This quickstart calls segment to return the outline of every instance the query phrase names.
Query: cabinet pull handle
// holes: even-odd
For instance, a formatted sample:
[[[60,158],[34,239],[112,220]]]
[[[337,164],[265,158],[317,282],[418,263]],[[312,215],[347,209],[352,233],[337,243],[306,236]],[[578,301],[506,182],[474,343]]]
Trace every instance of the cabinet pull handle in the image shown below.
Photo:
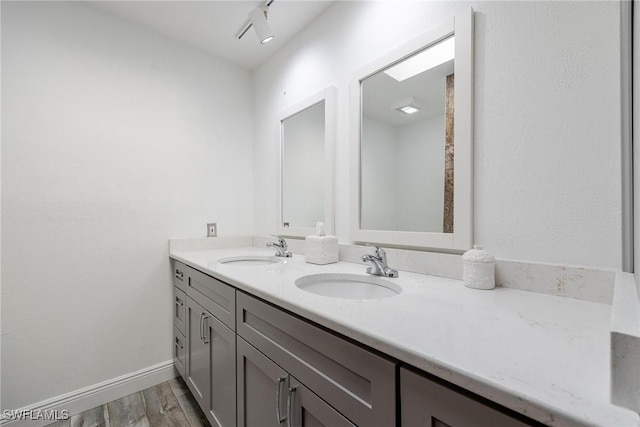
[[[175,277],[182,281],[183,279],[184,273],[181,271],[176,269],[175,272]]]
[[[278,424],[280,424],[285,421],[287,417],[283,417],[282,418],[280,409],[281,405],[280,401],[281,399],[281,395],[282,385],[286,379],[286,377],[279,377],[277,381],[276,396],[276,416]]]
[[[209,343],[209,338],[207,335],[207,328],[208,330],[207,324],[208,326],[207,319],[211,316],[207,313],[202,313],[204,314],[203,321],[203,343],[205,344]]]
[[[177,305],[179,306],[183,306],[184,304],[184,303],[180,298],[176,296],[175,298],[176,302]]]
[[[287,405],[287,425],[288,427],[292,427],[292,422],[293,416],[292,412],[294,395],[296,391],[297,387],[298,386],[294,386],[294,387],[288,389],[289,393],[288,392]]]
[[[204,343],[204,339],[203,332],[204,328],[203,327],[204,321],[204,317],[205,313],[203,311],[200,316],[200,338],[203,343]]]

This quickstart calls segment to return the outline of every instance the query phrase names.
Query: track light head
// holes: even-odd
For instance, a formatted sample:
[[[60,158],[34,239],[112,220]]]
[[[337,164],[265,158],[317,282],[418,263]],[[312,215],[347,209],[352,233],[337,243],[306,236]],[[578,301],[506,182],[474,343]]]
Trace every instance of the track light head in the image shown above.
[[[250,12],[249,19],[256,32],[258,39],[262,45],[272,40],[274,36],[267,22],[268,8],[267,6],[260,6]]]

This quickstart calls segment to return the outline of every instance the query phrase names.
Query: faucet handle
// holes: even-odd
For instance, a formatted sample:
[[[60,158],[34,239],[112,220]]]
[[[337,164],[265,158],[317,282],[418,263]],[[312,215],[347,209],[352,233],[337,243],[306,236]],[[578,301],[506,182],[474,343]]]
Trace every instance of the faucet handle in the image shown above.
[[[277,251],[276,256],[289,258],[292,257],[292,253],[288,250],[288,246],[284,238],[279,236],[272,235],[273,237],[278,239],[278,242],[267,242],[266,245],[268,247],[275,247]]]
[[[286,242],[283,237],[279,236],[281,235],[270,234],[271,237],[278,239],[278,243],[282,245],[283,243],[286,244]]]
[[[379,245],[370,243],[366,243],[366,247],[367,246],[374,248],[374,255],[379,258],[385,261],[386,264],[386,254],[385,250],[381,247]]]
[[[376,245],[372,244],[365,244],[368,246],[374,247],[374,254],[364,254],[361,259],[365,262],[369,262],[372,264],[367,268],[366,272],[370,274],[387,277],[398,277],[398,272],[387,265],[386,253],[384,249]]]

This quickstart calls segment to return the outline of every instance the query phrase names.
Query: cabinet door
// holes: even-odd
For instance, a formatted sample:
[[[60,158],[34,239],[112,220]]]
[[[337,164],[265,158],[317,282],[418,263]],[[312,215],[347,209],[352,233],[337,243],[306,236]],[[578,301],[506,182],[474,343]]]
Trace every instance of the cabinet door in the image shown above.
[[[185,293],[178,288],[174,286],[174,324],[177,329],[183,334],[185,334],[185,327],[186,305],[186,297]]]
[[[284,427],[286,420],[286,404],[288,384],[288,374],[273,362],[238,336],[237,341],[237,375],[238,379],[237,400],[238,409],[237,418],[239,427]]]
[[[287,427],[356,427],[352,423],[294,378],[290,376],[290,387],[288,391],[288,399],[287,403],[288,411],[287,415],[290,419],[290,423]]]
[[[187,303],[186,324],[187,332],[186,336],[187,344],[186,383],[198,403],[206,414],[208,406],[210,389],[209,379],[210,377],[209,364],[210,358],[209,345],[204,340],[203,321],[207,311],[189,297],[187,297]]]
[[[196,301],[209,312],[230,328],[235,331],[235,289],[223,282],[187,266],[187,289],[186,291],[187,295]]]
[[[174,365],[180,374],[184,379],[185,375],[186,353],[186,340],[182,333],[176,328],[174,328],[174,355],[173,357]]]
[[[400,373],[402,427],[421,427],[425,426],[442,427],[472,427],[481,426],[504,427],[521,427],[534,424],[525,423],[509,415],[482,403],[466,395],[457,392],[422,375],[402,367]]]
[[[185,293],[187,288],[186,284],[187,280],[186,273],[186,265],[176,260],[172,260],[173,280],[174,286],[180,289]]]
[[[210,314],[206,314],[204,321],[204,341],[208,344],[210,358],[209,387],[209,399],[207,407],[203,409],[212,425],[216,427],[234,427],[236,423],[236,334]]]

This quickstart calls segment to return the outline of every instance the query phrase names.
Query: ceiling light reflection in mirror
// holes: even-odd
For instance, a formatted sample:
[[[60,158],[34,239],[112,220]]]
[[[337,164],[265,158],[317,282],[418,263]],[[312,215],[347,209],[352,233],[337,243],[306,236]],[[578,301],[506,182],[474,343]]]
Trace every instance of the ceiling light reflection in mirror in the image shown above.
[[[451,61],[455,58],[455,37],[451,37],[443,41],[389,68],[383,72],[400,82],[445,63]]]

